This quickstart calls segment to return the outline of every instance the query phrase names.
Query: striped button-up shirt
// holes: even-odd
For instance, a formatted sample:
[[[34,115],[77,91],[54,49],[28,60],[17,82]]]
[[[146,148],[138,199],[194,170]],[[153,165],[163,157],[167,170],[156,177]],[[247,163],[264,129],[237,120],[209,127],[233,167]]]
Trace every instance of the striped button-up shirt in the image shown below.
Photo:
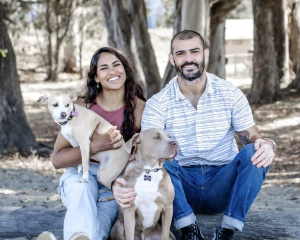
[[[242,131],[255,125],[253,118],[251,109],[245,96],[241,90],[228,81],[219,78],[212,74],[206,73],[207,77],[207,81],[205,90],[198,102],[196,110],[191,103],[182,93],[179,88],[177,77],[173,78],[165,88],[150,98],[146,103],[142,118],[142,131],[149,128],[158,128],[166,130],[174,140],[178,141],[178,153],[176,159],[181,166],[198,165],[213,165],[217,166],[226,164],[233,160],[239,151],[233,134],[237,131]]]

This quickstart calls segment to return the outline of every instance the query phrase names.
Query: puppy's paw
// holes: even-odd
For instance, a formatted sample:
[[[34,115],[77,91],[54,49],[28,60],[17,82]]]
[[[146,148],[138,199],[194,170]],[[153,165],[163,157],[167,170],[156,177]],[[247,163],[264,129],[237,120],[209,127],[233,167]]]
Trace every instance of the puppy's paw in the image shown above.
[[[90,182],[88,178],[86,178],[82,177],[80,180],[81,183],[89,183]]]

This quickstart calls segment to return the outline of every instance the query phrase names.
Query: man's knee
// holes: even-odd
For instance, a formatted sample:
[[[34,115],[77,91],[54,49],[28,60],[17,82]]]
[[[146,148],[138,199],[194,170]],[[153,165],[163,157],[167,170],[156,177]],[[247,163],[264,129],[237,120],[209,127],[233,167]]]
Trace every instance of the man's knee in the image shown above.
[[[252,144],[249,144],[243,147],[240,152],[239,154],[240,154],[246,159],[252,160],[251,159],[254,154],[255,154],[255,150],[253,142]]]
[[[173,174],[178,172],[178,164],[174,158],[172,161],[168,161],[164,162],[164,165],[163,165],[165,169],[166,169],[169,174]]]

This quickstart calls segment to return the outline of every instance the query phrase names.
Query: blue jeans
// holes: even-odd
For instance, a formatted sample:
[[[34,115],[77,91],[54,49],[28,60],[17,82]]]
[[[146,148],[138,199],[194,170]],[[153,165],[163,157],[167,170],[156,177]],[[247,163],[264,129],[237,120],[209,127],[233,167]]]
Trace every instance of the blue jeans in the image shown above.
[[[175,191],[175,198],[173,204],[173,220],[174,224],[177,229],[187,226],[195,222],[196,218],[194,213],[215,214],[224,213],[222,224],[223,227],[233,227],[241,232],[244,225],[246,215],[260,190],[269,167],[265,168],[258,168],[252,165],[251,158],[255,152],[253,144],[249,144],[243,148],[231,162],[226,165],[218,166],[213,166],[201,165],[181,167],[174,159],[172,162],[165,162],[164,165],[171,178]]]

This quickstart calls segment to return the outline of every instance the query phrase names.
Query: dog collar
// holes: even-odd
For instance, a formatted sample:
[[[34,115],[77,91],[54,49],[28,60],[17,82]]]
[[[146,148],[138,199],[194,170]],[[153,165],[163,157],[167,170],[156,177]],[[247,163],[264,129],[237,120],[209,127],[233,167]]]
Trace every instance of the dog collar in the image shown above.
[[[158,171],[163,169],[161,168],[157,168],[155,169],[144,169],[147,174],[149,174],[151,172],[158,172]]]
[[[67,124],[69,120],[70,121],[73,117],[74,116],[78,117],[78,113],[75,111],[75,107],[73,103],[73,110],[72,110],[70,115],[67,119],[66,121],[62,122],[57,122],[59,125],[63,126]]]

